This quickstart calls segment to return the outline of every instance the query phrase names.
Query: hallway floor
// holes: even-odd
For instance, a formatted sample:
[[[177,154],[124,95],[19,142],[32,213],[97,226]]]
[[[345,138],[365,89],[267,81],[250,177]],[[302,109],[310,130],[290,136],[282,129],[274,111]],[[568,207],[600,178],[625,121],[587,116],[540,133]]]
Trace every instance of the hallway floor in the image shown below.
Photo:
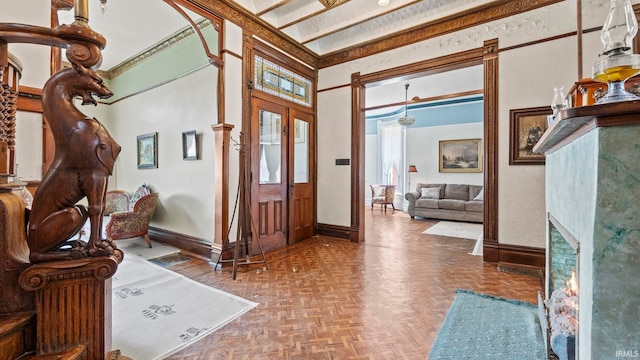
[[[538,291],[542,291],[541,279],[497,271],[496,264],[483,262],[481,257],[469,255],[476,242],[471,240],[420,234],[437,220],[413,219],[400,211],[383,211],[366,209],[366,242],[358,244],[339,239],[320,236],[267,254],[268,270],[264,272],[259,264],[239,268],[236,281],[232,279],[231,264],[226,264],[222,270],[203,260],[197,259],[175,265],[169,268],[197,281],[259,303],[257,307],[203,339],[173,355],[168,359],[341,359],[426,359],[433,341],[458,288],[536,303]]]

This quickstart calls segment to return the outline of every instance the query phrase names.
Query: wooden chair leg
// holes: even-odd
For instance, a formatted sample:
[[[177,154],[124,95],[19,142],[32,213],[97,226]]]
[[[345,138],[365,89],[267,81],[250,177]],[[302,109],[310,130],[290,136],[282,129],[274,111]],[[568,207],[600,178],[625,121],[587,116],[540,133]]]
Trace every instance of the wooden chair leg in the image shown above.
[[[144,237],[145,241],[150,249],[151,247],[152,249],[152,244],[150,239],[147,233],[146,235],[145,233]]]

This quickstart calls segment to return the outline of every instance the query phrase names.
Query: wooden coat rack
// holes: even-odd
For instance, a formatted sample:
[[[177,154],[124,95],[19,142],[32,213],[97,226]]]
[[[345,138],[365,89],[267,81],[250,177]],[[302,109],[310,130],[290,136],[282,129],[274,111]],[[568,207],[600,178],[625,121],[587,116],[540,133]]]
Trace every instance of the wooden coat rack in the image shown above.
[[[232,139],[236,148],[240,154],[240,165],[237,195],[232,216],[226,236],[228,243],[230,234],[232,230],[233,221],[237,218],[237,225],[236,240],[233,247],[233,254],[231,259],[222,259],[224,252],[223,250],[219,255],[215,265],[231,262],[233,263],[232,278],[236,279],[238,265],[264,264],[264,270],[268,270],[267,263],[257,229],[253,220],[249,194],[250,180],[246,175],[246,169],[248,162],[248,151],[246,139],[246,135],[241,132],[241,142],[239,143]],[[249,250],[253,234],[257,234],[255,238],[259,246],[262,260],[252,261],[249,256]]]

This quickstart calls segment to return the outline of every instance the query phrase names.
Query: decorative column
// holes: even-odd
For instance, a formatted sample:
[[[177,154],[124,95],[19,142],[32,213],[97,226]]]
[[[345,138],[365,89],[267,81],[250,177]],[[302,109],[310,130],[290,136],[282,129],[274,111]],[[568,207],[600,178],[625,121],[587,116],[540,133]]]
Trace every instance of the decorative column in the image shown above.
[[[234,126],[226,123],[219,123],[211,126],[215,136],[215,182],[216,186],[215,195],[215,209],[214,240],[211,249],[212,253],[211,258],[216,260],[229,243],[227,235],[229,224],[229,168],[230,163],[229,158],[231,132]]]
[[[111,304],[111,279],[123,257],[121,250],[116,250],[113,256],[105,257],[86,258],[74,260],[47,262],[31,266],[20,275],[19,284],[24,290],[36,291],[37,329],[37,353],[42,354],[53,353],[68,350],[79,344],[85,345],[87,350],[87,360],[109,359],[108,355],[111,351],[111,323],[112,319]]]
[[[364,109],[365,101],[365,97],[364,86],[362,85],[360,73],[353,73],[351,76],[351,99],[352,103],[351,126],[352,141],[351,148],[351,231],[349,235],[349,240],[353,242],[363,242],[365,234],[364,209],[364,201],[359,201],[359,199],[364,199],[365,171],[365,165],[363,160],[365,152],[365,134],[363,130],[365,119]]]
[[[498,105],[498,39],[484,41],[483,53],[484,75],[484,119],[485,123],[484,132],[485,145],[484,158],[484,180],[485,188],[483,242],[483,255],[484,261],[493,262],[499,262],[498,219],[498,119],[497,113]]]

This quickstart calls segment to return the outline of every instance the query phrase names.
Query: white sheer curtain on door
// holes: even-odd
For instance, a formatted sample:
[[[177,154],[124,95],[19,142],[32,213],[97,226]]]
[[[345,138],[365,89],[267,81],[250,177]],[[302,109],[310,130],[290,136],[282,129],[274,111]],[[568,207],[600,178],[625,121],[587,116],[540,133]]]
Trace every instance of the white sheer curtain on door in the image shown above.
[[[379,148],[380,154],[379,158],[381,163],[379,168],[380,172],[379,176],[383,184],[390,185],[399,185],[401,182],[399,170],[402,163],[403,150],[402,131],[402,127],[396,123],[385,124],[383,123],[379,123],[379,134],[380,144]],[[397,191],[404,191],[401,189],[397,188]]]

